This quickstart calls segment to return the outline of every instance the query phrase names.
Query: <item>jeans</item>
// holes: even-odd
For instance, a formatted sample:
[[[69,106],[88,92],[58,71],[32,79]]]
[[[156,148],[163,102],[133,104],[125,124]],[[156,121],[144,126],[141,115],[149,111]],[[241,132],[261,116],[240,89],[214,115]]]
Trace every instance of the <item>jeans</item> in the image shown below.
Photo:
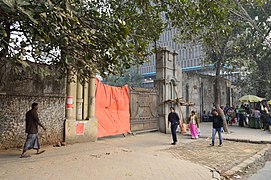
[[[257,129],[261,127],[260,122],[260,118],[255,118],[255,128]]]
[[[174,144],[176,141],[177,143],[177,137],[176,132],[178,125],[177,123],[171,123],[171,131]]]
[[[219,138],[219,142],[221,146],[222,142],[222,135],[221,134],[222,128],[213,128],[212,135],[212,145],[214,145],[215,137],[215,136],[218,131]]]

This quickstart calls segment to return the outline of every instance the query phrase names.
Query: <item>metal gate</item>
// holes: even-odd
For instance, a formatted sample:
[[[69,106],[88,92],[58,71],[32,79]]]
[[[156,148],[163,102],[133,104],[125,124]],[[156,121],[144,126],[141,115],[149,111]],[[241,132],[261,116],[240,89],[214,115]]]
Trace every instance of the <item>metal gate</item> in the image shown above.
[[[159,126],[158,121],[158,112],[157,114],[158,106],[158,95],[156,91],[154,90],[139,88],[133,88],[135,89],[130,89],[130,112],[131,130],[132,132],[139,131],[147,131],[158,130]]]

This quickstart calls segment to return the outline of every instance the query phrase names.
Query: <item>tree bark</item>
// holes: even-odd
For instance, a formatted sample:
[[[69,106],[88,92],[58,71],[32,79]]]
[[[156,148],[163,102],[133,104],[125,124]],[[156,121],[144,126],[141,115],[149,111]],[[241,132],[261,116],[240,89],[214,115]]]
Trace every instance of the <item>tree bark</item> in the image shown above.
[[[1,42],[0,40],[0,44],[4,46],[1,47],[3,48],[0,52],[0,60],[3,60],[6,56],[8,54],[9,40],[10,42],[11,29],[10,31],[11,23],[8,21],[4,21],[3,23],[4,29],[6,33],[6,35],[2,40]]]
[[[214,103],[217,110],[220,116],[222,117],[223,121],[223,128],[226,133],[229,133],[228,128],[225,116],[223,111],[220,107],[220,105],[219,96],[221,95],[220,92],[221,92],[220,89],[220,72],[222,64],[221,63],[221,59],[217,59],[216,68],[216,72],[214,84],[214,101],[215,101]]]

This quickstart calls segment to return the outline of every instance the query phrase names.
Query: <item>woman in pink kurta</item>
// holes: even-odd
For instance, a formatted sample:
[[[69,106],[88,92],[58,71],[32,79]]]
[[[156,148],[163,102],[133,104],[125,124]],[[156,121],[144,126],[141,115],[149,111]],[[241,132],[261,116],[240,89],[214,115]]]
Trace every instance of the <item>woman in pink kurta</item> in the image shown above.
[[[198,117],[196,116],[194,111],[192,111],[190,116],[189,119],[189,126],[191,134],[191,138],[193,139],[197,139],[198,137],[198,132],[199,134],[198,130],[199,126],[198,119]]]

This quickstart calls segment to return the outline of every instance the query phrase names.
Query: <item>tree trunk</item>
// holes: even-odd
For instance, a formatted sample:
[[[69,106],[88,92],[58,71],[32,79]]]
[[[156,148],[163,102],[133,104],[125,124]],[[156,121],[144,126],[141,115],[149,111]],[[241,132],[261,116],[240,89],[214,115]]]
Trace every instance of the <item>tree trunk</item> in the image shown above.
[[[11,29],[10,31],[11,23],[8,21],[4,21],[3,24],[6,35],[0,42],[0,46],[1,44],[3,49],[0,52],[0,62],[1,60],[4,61],[4,59],[8,53],[9,41],[10,41]]]
[[[2,49],[0,51],[0,81],[2,84],[1,86],[0,84],[0,88],[4,88],[4,90],[7,86],[7,76],[8,78],[7,72],[6,74],[8,68],[10,68],[10,64],[6,63],[9,62],[7,58],[9,45],[11,33],[10,26],[11,28],[11,23],[9,21],[5,21],[1,23],[4,28],[4,30],[6,34],[6,36],[2,38],[2,36],[0,42],[0,46]]]
[[[225,116],[223,111],[220,107],[220,105],[219,96],[221,95],[220,92],[221,92],[220,89],[220,72],[222,64],[221,65],[221,61],[219,58],[216,62],[216,72],[214,84],[214,102],[215,106],[218,111],[219,115],[222,117],[223,121],[223,128],[226,133],[229,133],[228,128]]]

